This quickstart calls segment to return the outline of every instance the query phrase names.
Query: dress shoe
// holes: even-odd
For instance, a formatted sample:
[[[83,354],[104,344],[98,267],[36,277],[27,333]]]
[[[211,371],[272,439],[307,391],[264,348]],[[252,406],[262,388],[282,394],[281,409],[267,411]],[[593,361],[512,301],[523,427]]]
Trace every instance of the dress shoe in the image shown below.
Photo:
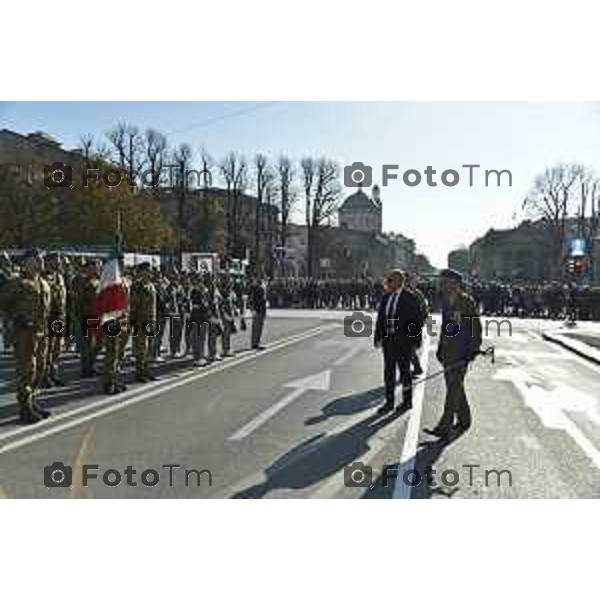
[[[378,415],[382,415],[386,414],[390,412],[394,409],[394,405],[393,402],[387,402],[382,405],[382,406],[378,408],[377,413]]]

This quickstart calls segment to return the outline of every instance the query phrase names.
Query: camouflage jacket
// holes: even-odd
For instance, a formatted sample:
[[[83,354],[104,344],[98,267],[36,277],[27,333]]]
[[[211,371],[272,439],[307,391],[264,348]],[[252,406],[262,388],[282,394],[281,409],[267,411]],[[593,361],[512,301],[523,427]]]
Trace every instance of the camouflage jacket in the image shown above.
[[[155,287],[152,282],[144,282],[139,280],[133,282],[130,292],[130,318],[133,323],[143,323],[149,321],[156,321],[157,317],[157,296]]]

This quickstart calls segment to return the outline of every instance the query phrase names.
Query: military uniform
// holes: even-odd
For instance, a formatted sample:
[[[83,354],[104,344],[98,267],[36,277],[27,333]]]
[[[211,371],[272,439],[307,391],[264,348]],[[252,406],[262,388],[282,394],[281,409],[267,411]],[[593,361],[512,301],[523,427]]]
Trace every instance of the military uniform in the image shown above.
[[[446,385],[446,397],[444,411],[439,423],[435,429],[437,433],[446,434],[456,425],[463,430],[471,426],[471,413],[464,388],[464,379],[467,372],[469,362],[475,357],[481,346],[481,323],[477,306],[475,300],[469,295],[460,290],[446,300],[442,309],[442,333],[437,351],[437,358],[446,369],[444,373]],[[453,271],[446,270],[443,275],[455,278],[456,281],[461,281]]]
[[[55,384],[62,384],[58,374],[58,368],[60,356],[67,331],[67,290],[63,276],[59,270],[48,272],[45,278],[50,288],[50,300],[48,324],[49,333],[48,344],[48,351],[47,376],[50,381]]]
[[[222,325],[222,348],[223,356],[232,356],[231,349],[231,335],[236,333],[235,316],[237,299],[229,281],[223,283],[221,290],[221,298],[219,308]]]
[[[78,348],[80,355],[82,378],[89,378],[94,376],[94,365],[98,349],[96,331],[97,317],[94,313],[98,283],[96,274],[79,274],[74,281],[74,299]]]
[[[133,351],[136,367],[136,380],[144,382],[153,379],[149,371],[149,365],[153,343],[153,334],[157,332],[150,329],[156,329],[156,289],[153,283],[148,278],[149,265],[143,264],[138,266],[139,272],[131,287],[130,302],[131,321],[134,330]]]
[[[124,391],[126,388],[124,381],[119,381],[119,375],[125,354],[125,350],[129,339],[129,321],[126,314],[123,314],[118,317],[104,323],[103,328],[105,354],[103,368],[103,382],[104,392],[108,394],[115,394]],[[127,287],[125,283],[122,284]]]
[[[49,284],[43,276],[39,276],[39,284],[41,291],[41,317],[43,321],[43,335],[37,346],[36,369],[36,388],[43,387],[48,387],[47,375],[48,369],[49,331],[49,320],[51,300],[51,289]]]
[[[39,275],[35,270],[27,268],[22,276],[11,281],[11,288],[8,293],[14,326],[14,353],[16,365],[17,393],[21,420],[27,423],[34,423],[51,414],[37,404],[34,397],[41,370],[38,362],[43,353],[40,348],[44,345],[46,337],[47,316],[46,291]],[[34,254],[29,254],[26,259],[35,258]]]

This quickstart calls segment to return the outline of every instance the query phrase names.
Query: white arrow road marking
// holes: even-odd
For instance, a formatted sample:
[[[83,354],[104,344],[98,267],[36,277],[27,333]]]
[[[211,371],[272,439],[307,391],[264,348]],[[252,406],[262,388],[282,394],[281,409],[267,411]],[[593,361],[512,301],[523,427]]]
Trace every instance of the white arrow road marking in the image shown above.
[[[307,390],[312,390],[327,391],[330,387],[330,382],[331,370],[326,370],[316,374],[297,380],[286,383],[283,387],[294,388],[294,390],[286,395],[277,402],[262,412],[233,434],[228,439],[232,441],[239,441],[245,438],[252,433],[267,421],[298,398]]]
[[[494,379],[508,381],[512,383],[520,393],[526,405],[537,414],[544,427],[552,429],[562,429],[572,438],[595,465],[600,469],[600,452],[595,446],[582,432],[573,420],[569,416],[568,412],[583,413],[588,421],[600,427],[600,414],[598,410],[598,402],[596,398],[563,384],[557,384],[551,389],[547,389],[543,381],[525,370],[520,368],[506,368],[500,370],[494,375]]]
[[[160,395],[167,398],[164,394],[173,389],[180,387],[254,359],[258,359],[278,350],[310,338],[336,326],[330,325],[313,328],[300,334],[276,341],[260,354],[247,354],[199,373],[183,374],[170,383],[160,380],[154,383],[156,387],[149,384],[117,396],[102,399],[72,410],[65,411],[50,419],[31,425],[26,428],[18,427],[0,435],[0,441],[23,434],[23,437],[13,442],[0,446],[0,454],[26,446],[34,442],[78,426],[85,422],[104,416]],[[80,417],[72,419],[55,426],[56,422],[70,418],[93,408],[99,409]],[[31,432],[44,427],[48,427],[36,433]]]

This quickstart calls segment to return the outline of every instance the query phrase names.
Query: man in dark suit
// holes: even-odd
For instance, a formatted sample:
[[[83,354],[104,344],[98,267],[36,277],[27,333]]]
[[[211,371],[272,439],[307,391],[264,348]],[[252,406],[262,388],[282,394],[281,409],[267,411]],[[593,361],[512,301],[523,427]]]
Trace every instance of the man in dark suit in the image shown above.
[[[403,389],[403,403],[396,408],[400,413],[412,407],[412,380],[410,370],[410,364],[421,335],[422,321],[422,316],[416,296],[404,286],[406,278],[403,272],[399,270],[392,270],[386,278],[386,292],[383,296],[379,307],[374,338],[375,347],[383,347],[384,364],[385,402],[378,410],[378,414],[384,414],[393,410],[395,401],[396,371],[400,369],[400,379]]]

